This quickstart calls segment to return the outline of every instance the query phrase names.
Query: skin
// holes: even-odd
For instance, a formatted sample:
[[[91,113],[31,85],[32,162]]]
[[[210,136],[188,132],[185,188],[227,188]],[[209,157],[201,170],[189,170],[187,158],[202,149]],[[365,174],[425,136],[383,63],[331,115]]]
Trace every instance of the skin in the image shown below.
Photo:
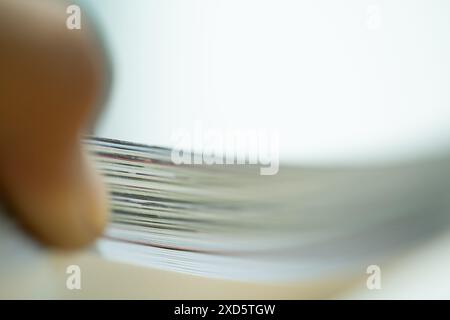
[[[95,34],[87,24],[83,24],[81,30],[67,30],[66,25],[66,3],[59,1],[0,0],[0,204],[7,207],[21,225],[40,241],[46,244],[63,248],[78,248],[88,244],[101,234],[107,218],[107,208],[105,190],[81,147],[80,138],[88,129],[105,94],[106,72],[104,55]]]

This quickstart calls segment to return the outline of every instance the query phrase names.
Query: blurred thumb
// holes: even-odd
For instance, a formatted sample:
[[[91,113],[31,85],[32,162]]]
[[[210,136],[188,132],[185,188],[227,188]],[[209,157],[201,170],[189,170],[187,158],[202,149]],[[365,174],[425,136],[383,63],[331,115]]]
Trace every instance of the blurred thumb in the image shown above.
[[[95,108],[104,94],[105,75],[103,54],[93,33],[84,24],[82,30],[70,30],[66,28],[66,9],[61,2],[43,1],[4,0],[0,4],[0,85],[0,171],[0,196],[24,227],[39,239],[48,244],[68,248],[78,247],[88,243],[101,233],[106,220],[107,207],[104,189],[81,148],[80,137],[95,113]]]

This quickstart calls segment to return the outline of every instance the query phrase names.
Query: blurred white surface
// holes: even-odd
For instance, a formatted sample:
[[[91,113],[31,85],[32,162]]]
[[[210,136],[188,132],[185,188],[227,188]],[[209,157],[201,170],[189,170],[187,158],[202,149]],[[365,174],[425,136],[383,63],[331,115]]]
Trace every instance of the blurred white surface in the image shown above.
[[[429,298],[446,299],[450,297],[450,231],[439,235],[435,239],[396,258],[391,263],[380,266],[382,271],[382,290],[367,290],[366,285],[366,275],[364,270],[353,278],[325,279],[311,283],[306,282],[281,285],[272,285],[211,279],[111,262],[102,258],[92,250],[88,250],[70,254],[59,252],[49,251],[36,244],[1,213],[0,218],[0,298],[5,299],[15,298],[48,299],[58,298],[67,299],[109,299],[113,298],[182,299],[292,299],[306,298],[371,299],[385,298],[390,299]],[[66,285],[66,267],[76,264],[81,267],[81,290],[67,290]]]
[[[438,235],[434,240],[411,251],[390,264],[382,268],[382,290],[368,290],[365,285],[365,281],[355,283],[355,285],[339,293],[338,297],[354,299],[450,299],[450,230],[445,233]]]
[[[98,131],[103,136],[161,145],[173,145],[173,131],[180,128],[192,131],[198,123],[205,129],[237,129],[260,128],[280,131],[281,160],[308,163],[330,163],[367,162],[416,156],[450,147],[450,3],[445,0],[320,0],[314,1],[278,0],[136,0],[131,3],[123,0],[89,0],[82,3],[92,8],[99,20],[110,44],[115,70],[115,82],[110,105]]]

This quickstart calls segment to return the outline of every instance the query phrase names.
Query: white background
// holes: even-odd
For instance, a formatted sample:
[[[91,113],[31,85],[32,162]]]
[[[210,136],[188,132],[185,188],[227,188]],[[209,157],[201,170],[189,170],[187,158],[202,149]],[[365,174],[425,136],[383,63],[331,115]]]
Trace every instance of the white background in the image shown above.
[[[173,145],[173,132],[177,129],[191,129],[198,122],[206,129],[260,128],[280,131],[282,160],[294,160],[303,163],[340,163],[376,161],[380,159],[401,159],[446,149],[450,142],[450,2],[443,0],[388,1],[334,0],[301,1],[297,0],[95,0],[88,3],[102,25],[110,46],[115,68],[115,81],[109,106],[98,129],[98,135],[167,146]]]

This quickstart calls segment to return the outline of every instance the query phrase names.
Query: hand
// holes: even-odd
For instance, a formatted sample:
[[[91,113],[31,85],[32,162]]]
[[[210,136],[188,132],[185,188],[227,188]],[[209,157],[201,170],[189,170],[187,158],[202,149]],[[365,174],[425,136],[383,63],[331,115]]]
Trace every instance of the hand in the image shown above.
[[[84,22],[82,30],[70,30],[66,28],[66,13],[64,3],[54,1],[2,0],[0,4],[0,200],[17,217],[21,224],[40,240],[51,245],[67,248],[79,247],[88,243],[101,233],[106,220],[107,207],[104,189],[85,156],[80,144],[80,138],[87,129],[105,92],[106,72],[104,55],[94,34]]]

